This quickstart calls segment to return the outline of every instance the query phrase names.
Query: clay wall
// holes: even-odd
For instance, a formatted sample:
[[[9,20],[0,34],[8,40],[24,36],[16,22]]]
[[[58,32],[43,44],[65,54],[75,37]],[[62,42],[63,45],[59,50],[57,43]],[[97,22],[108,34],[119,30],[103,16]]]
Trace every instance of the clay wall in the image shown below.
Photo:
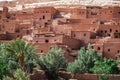
[[[98,32],[101,36],[105,36],[114,37],[114,33],[120,32],[120,28],[119,25],[100,25],[99,28]]]
[[[105,43],[104,42],[104,46],[103,47],[104,49],[103,52],[104,50],[103,54],[104,52],[103,56],[109,58],[116,59],[116,56],[119,52],[120,54],[120,39],[112,39],[112,40]]]
[[[17,21],[11,20],[3,19],[5,20],[1,20],[0,23],[0,34],[5,34],[6,32],[9,33],[14,33],[15,32],[16,22]]]
[[[55,44],[49,43],[45,44],[47,43],[35,43],[34,45],[36,48],[36,53],[39,55],[44,55],[49,52],[49,50],[53,47],[57,45]]]
[[[81,41],[67,36],[64,36],[63,40],[63,44],[68,46],[72,49],[75,50],[79,50],[81,46]]]
[[[11,40],[19,38],[22,38],[23,35],[20,33],[10,33],[6,34],[6,40]]]
[[[33,18],[33,13],[25,12],[16,12],[15,17],[17,20],[28,20]]]
[[[8,8],[7,7],[3,7],[2,18],[6,18],[8,13]]]
[[[101,54],[102,57],[103,55],[104,50],[103,52],[104,49],[103,44],[92,44],[92,48],[97,52],[100,54]]]
[[[34,11],[33,14],[34,12],[33,17],[35,19],[43,20],[41,19],[45,20],[49,20],[53,18],[53,16],[56,12],[56,10],[52,7],[40,7],[38,8],[34,8]]]
[[[83,19],[87,18],[87,10],[86,9],[76,8],[73,10],[72,17],[70,18],[77,19]]]
[[[102,53],[102,56],[108,58],[116,59],[116,56],[119,52],[120,54],[120,47],[119,49],[120,45],[120,39],[119,39],[111,38],[113,39],[100,40],[96,40],[96,43],[94,44],[92,44],[94,50],[100,53]]]
[[[101,7],[93,6],[95,7],[90,6],[85,8],[87,9],[87,18],[99,18],[100,13],[102,8]]]
[[[59,77],[66,79],[80,80],[99,80],[100,75],[101,76],[105,76],[102,74],[86,74],[88,73],[84,74],[73,74],[69,72],[64,71],[66,70],[63,70],[59,71],[58,75],[59,73]],[[44,71],[40,70],[36,70],[38,71],[34,71],[34,73],[30,75],[31,80],[42,80],[47,79],[47,78]],[[109,74],[108,76],[108,80],[119,80],[120,79],[120,75],[114,74]]]
[[[45,44],[50,43],[62,43],[63,35],[55,35],[57,36],[54,35],[52,36],[48,34],[44,35],[46,34],[42,35],[38,35],[33,38],[33,43],[47,43]]]
[[[72,38],[78,39],[84,42],[85,43],[89,43],[90,41],[91,36],[91,32],[87,31],[72,31],[72,36],[71,34]]]
[[[68,13],[72,13],[73,9],[71,8],[57,8],[57,12],[63,12]]]
[[[60,25],[53,27],[53,31],[57,34],[63,34],[69,36],[71,36],[71,27],[69,27],[65,25]]]
[[[120,8],[118,7],[104,7],[101,11],[100,19],[101,18],[105,19],[106,18],[110,19],[115,18],[119,18],[120,17],[120,13],[118,12],[120,12]]]

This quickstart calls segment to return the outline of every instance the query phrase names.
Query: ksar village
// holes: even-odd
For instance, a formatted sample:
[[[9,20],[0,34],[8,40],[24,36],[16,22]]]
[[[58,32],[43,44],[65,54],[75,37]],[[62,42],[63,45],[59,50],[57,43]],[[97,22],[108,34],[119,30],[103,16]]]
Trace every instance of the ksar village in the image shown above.
[[[0,80],[120,80],[120,0],[1,0],[0,3]]]

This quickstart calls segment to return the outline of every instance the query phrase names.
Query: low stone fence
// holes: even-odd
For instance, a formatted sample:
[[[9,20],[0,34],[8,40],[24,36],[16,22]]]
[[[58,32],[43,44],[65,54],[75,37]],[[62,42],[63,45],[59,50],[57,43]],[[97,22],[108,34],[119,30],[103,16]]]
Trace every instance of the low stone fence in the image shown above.
[[[62,72],[64,71],[60,72],[59,71],[59,76],[65,79],[71,79],[84,80],[99,80],[100,75],[101,76],[105,76],[105,75],[99,74],[72,74],[68,72]],[[106,75],[108,77],[108,80],[120,80],[120,75],[110,74],[111,75]]]
[[[59,77],[60,77],[67,80],[69,79],[82,80],[99,80],[100,75],[101,76],[105,76],[101,74],[73,74],[69,72],[63,71],[59,71],[58,75],[59,73]],[[30,75],[31,80],[46,80],[47,78],[44,71],[40,70],[36,70],[35,72],[34,70],[34,73]],[[112,74],[110,75],[108,75],[108,80],[120,80],[120,75],[117,75],[113,74],[115,75]]]
[[[33,80],[46,80],[47,78],[44,71],[42,70],[34,70],[33,74],[30,75],[30,79]]]

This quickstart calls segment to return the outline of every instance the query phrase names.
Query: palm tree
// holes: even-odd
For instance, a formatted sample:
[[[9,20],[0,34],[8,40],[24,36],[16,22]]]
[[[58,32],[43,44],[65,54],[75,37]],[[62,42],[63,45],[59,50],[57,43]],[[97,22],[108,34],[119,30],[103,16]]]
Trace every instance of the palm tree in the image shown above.
[[[12,56],[17,58],[18,60],[18,62],[22,69],[24,69],[25,63],[24,64],[25,60],[25,57],[28,57],[26,56],[32,53],[35,53],[35,49],[29,44],[24,41],[25,40],[19,39],[17,39],[12,41],[7,45],[6,49]]]

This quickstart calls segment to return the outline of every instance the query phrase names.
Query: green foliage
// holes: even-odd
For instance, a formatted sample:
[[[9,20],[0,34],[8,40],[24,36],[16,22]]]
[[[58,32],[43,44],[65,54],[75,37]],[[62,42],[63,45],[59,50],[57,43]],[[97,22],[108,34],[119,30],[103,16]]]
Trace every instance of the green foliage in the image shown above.
[[[78,52],[78,59],[77,60],[73,62],[68,64],[67,71],[69,71],[73,73],[89,73],[90,71],[90,67],[91,69],[94,65],[94,63],[96,60],[100,60],[101,58],[101,56],[94,51],[89,44],[86,51],[85,48],[81,48]]]
[[[99,80],[108,80],[109,78],[110,77],[106,74],[104,75],[99,76]]]
[[[2,79],[4,80],[30,80],[30,79],[29,75],[26,75],[25,72],[24,73],[21,69],[17,69],[14,73],[13,76],[14,74],[14,78],[11,78],[7,76]]]
[[[57,71],[59,68],[65,68],[66,67],[66,63],[65,58],[63,53],[65,52],[63,50],[58,48],[59,47],[55,47],[51,49],[49,53],[44,56],[40,57],[40,58],[38,62],[39,65],[41,69],[45,71],[47,76],[48,76],[49,80],[56,80],[58,78]]]
[[[21,69],[17,69],[14,73],[14,78],[17,80],[30,80],[29,76],[24,73]]]
[[[1,80],[3,76],[9,73],[9,67],[7,63],[4,63],[1,59],[0,62],[0,78]]]
[[[35,63],[37,62],[35,62],[37,58],[35,57],[37,57],[35,53],[35,49],[29,44],[24,41],[25,40],[19,39],[17,39],[10,42],[10,43],[6,45],[5,50],[6,50],[8,54],[6,55],[7,59],[8,62],[11,68],[12,69],[21,68],[25,70],[27,70],[27,72],[32,72],[32,70],[35,66],[34,62]]]
[[[3,80],[13,80],[13,79],[7,76],[5,77],[4,75]]]
[[[108,59],[104,58],[104,59],[100,61],[97,60],[96,62],[95,60],[94,67],[90,70],[94,73],[101,74],[115,74],[119,73],[119,71],[117,67],[118,63],[115,61],[111,59]]]
[[[37,55],[35,53],[32,53],[28,54],[25,58],[25,69],[28,73],[32,73],[34,67],[35,68],[37,65]]]

